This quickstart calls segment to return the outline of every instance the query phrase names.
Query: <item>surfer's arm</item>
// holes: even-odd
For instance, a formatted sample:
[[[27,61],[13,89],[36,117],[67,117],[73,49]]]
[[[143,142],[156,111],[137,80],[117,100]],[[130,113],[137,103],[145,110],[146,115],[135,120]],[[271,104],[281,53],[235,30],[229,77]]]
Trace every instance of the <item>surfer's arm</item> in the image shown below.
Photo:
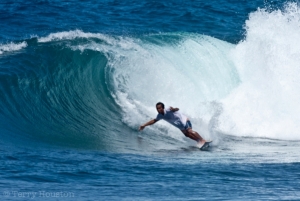
[[[144,124],[139,127],[139,131],[143,130],[145,127],[153,124],[157,122],[159,120],[155,119],[153,119],[148,122]]]
[[[173,112],[175,112],[179,110],[179,108],[176,108],[170,107],[170,110]]]

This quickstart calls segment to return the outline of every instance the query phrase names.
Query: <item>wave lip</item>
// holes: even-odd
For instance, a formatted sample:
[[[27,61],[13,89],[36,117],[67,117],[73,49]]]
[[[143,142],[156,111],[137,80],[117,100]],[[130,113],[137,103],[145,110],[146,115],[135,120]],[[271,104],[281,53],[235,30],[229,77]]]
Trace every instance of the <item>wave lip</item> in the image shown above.
[[[75,30],[73,31],[67,31],[55,33],[52,33],[45,37],[42,37],[38,38],[38,42],[42,43],[54,41],[65,40],[72,40],[78,38],[96,38],[104,40],[108,38],[108,37],[103,34],[97,33],[86,33],[80,30]]]
[[[15,43],[11,42],[6,44],[0,44],[0,54],[3,54],[5,52],[10,52],[17,51],[23,48],[26,48],[27,46],[27,42],[24,41],[20,43]]]

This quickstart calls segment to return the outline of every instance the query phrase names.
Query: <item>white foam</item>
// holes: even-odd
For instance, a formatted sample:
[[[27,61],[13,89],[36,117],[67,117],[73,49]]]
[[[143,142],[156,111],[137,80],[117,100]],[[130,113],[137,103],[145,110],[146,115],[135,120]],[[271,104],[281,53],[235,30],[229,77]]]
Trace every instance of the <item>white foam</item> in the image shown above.
[[[0,54],[3,54],[5,52],[10,52],[19,50],[23,48],[26,48],[27,47],[27,43],[24,41],[20,43],[13,43],[13,42],[6,44],[0,44]]]
[[[291,139],[300,140],[299,130],[300,132],[300,78],[300,15],[299,8],[296,3],[288,3],[284,10],[268,11],[264,9],[260,9],[250,15],[249,19],[246,23],[246,38],[238,44],[232,53],[233,60],[239,73],[242,84],[230,94],[227,98],[223,100],[223,112],[219,120],[220,124],[219,129],[224,132],[236,135],[282,139]]]
[[[93,38],[104,39],[108,38],[103,34],[97,33],[86,33],[80,30],[76,30],[72,31],[67,31],[55,33],[52,33],[45,37],[42,37],[38,38],[38,42],[43,43],[52,41],[67,40],[71,40],[77,38]]]

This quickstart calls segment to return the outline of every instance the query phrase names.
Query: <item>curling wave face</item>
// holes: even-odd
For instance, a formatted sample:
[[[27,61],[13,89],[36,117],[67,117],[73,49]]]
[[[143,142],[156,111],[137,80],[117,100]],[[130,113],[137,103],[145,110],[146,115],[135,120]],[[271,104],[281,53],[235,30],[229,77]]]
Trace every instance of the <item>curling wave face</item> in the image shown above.
[[[64,144],[79,145],[86,141],[101,147],[111,143],[115,145],[120,137],[122,142],[129,137],[123,133],[132,133],[140,123],[153,117],[156,112],[153,105],[159,100],[187,109],[185,112],[192,118],[199,118],[198,113],[206,110],[200,104],[225,97],[238,83],[238,78],[232,62],[228,58],[228,53],[233,45],[207,36],[181,33],[148,35],[139,38],[115,37],[101,34],[85,33],[78,30],[74,31],[54,33],[45,37],[29,39],[23,42],[29,45],[25,48],[12,54],[4,54],[0,61],[7,67],[2,69],[1,90],[4,95],[1,99],[2,110],[1,117],[4,121],[2,128],[20,136]],[[155,127],[150,131],[157,134],[161,133],[177,140],[182,140],[183,137],[166,124],[161,126]],[[192,107],[184,107],[188,104]]]

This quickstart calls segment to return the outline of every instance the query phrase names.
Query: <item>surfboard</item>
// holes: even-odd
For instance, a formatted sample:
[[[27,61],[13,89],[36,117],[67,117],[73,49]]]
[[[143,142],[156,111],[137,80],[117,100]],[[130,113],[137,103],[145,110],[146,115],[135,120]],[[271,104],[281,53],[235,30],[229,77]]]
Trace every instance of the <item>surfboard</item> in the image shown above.
[[[200,146],[200,150],[205,151],[207,151],[210,146],[210,144],[213,142],[211,141],[206,141],[202,146],[201,148]]]

